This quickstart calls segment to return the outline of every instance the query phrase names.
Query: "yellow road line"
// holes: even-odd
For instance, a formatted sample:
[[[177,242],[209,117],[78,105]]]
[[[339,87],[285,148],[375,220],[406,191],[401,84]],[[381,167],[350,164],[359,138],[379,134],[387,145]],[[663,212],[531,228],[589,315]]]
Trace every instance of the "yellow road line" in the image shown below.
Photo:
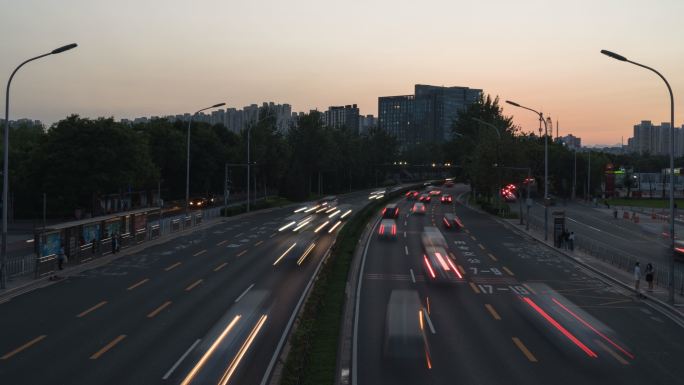
[[[495,320],[501,320],[501,318],[497,311],[495,310],[491,304],[485,304],[486,309],[487,309]]]
[[[112,348],[126,337],[126,335],[120,335],[117,337],[91,356],[90,357],[91,361],[97,359],[102,355]]]
[[[480,291],[476,285],[472,282],[469,282],[470,286],[472,289],[476,294],[480,294]]]
[[[628,365],[629,363],[621,356],[598,339],[594,339],[594,343],[595,342],[602,348],[607,352],[614,358],[623,365]]]
[[[505,272],[511,276],[512,276],[516,275],[509,269],[507,267],[503,266],[502,268]]]
[[[258,246],[263,243],[263,240],[261,240],[257,242],[256,241],[255,246]]]
[[[457,265],[458,270],[459,270],[462,275],[465,275],[465,271],[463,267],[461,265]]]
[[[492,253],[488,253],[488,256],[494,261],[498,261],[498,260]]]
[[[217,246],[221,246],[227,242],[227,240],[224,240],[218,243],[217,242]]]
[[[213,269],[214,272],[215,270],[215,272],[220,270],[227,265],[227,262],[225,262]]]
[[[472,236],[470,236],[473,241],[477,241],[476,237],[475,237],[471,235]]]
[[[0,357],[0,360],[4,360],[8,359],[26,349],[46,338],[46,335],[40,335],[32,340]]]
[[[144,284],[149,281],[149,278],[146,278],[128,287],[127,290],[132,290]]]
[[[208,250],[204,249],[192,255],[194,256],[198,256],[202,254],[208,252],[206,251]]]
[[[191,290],[198,285],[203,282],[203,279],[199,279],[187,287],[186,286],[185,291],[189,291]]]
[[[485,247],[480,243],[477,245],[483,250],[485,250]]]
[[[147,315],[147,318],[152,318],[154,317],[165,308],[169,306],[173,302],[169,301],[166,301],[166,302],[151,312]]]
[[[512,337],[512,339],[515,344],[522,352],[530,362],[539,362],[536,358],[523,343],[520,339],[516,337]]]
[[[239,256],[237,257],[244,255],[246,253],[247,253],[248,250],[244,250],[236,255]]]
[[[272,238],[276,236],[277,234],[278,233],[274,233],[270,236],[268,237],[271,238]]]
[[[521,284],[529,291],[533,294],[537,295],[536,291],[527,284],[525,283]]]
[[[173,264],[164,269],[165,271],[169,271],[179,266],[180,264],[181,266],[181,262],[177,262]]]
[[[97,304],[82,312],[75,316],[78,318],[81,318],[86,315],[95,310],[107,304],[107,301],[102,301]]]

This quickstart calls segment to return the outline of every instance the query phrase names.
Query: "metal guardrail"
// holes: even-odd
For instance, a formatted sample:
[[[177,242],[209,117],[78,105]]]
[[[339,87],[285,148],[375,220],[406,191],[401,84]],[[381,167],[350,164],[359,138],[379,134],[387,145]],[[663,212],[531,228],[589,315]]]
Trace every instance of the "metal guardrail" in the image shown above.
[[[645,258],[640,258],[637,256],[617,249],[605,243],[584,237],[577,237],[574,242],[574,247],[579,250],[603,262],[608,263],[622,270],[632,274],[636,262],[640,261],[642,273],[642,279],[645,275],[645,267],[646,263],[650,262],[654,269],[654,285],[664,288],[669,288],[669,266],[661,263],[650,261]],[[680,294],[684,296],[684,268],[679,264],[675,266],[675,283],[674,287],[679,290]],[[543,221],[534,217],[528,217],[530,227],[543,231],[544,227]]]
[[[187,229],[199,226],[208,220],[220,217],[222,207],[215,207],[193,212],[187,217],[183,214],[177,216],[153,220],[154,215],[149,216],[147,226],[131,234],[122,234],[119,247],[123,249]],[[57,255],[51,255],[39,257],[34,253],[27,255],[6,259],[6,266],[7,276],[11,279],[33,274],[36,279],[57,271]],[[67,265],[74,265],[83,263],[112,253],[111,237],[100,240],[95,245],[91,243],[77,247],[76,252],[68,256]]]

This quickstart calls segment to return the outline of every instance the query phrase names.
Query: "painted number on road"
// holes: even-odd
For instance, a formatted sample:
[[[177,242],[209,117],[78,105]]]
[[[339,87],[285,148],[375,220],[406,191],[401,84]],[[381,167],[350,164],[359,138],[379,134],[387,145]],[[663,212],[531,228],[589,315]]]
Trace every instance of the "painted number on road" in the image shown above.
[[[489,270],[492,270],[490,271],[496,275],[502,275],[501,271],[496,268],[493,267]]]
[[[477,275],[478,271],[479,270],[475,267],[470,267],[470,269],[473,273],[471,274],[476,275]]]
[[[508,287],[515,293],[521,295],[528,295],[529,293],[529,291],[522,286],[518,285],[514,285]]]
[[[471,258],[467,259],[468,262],[472,264],[480,264],[481,261],[479,259],[475,258]]]
[[[493,286],[488,284],[479,284],[478,286],[481,292],[485,294],[492,294],[493,292]]]

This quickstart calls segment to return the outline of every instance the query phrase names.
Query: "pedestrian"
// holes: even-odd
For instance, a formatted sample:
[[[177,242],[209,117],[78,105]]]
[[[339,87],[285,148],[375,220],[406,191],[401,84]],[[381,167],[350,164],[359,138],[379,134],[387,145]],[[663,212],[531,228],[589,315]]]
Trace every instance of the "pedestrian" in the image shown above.
[[[567,230],[564,230],[562,234],[563,236],[563,248],[567,250],[569,245],[569,234]]]
[[[653,291],[653,283],[654,269],[651,263],[649,262],[646,267],[645,272],[645,277],[646,281],[648,284],[648,291],[651,292]]]
[[[618,218],[618,212],[617,208],[614,208],[613,215],[615,220],[616,219]]]
[[[641,273],[640,264],[638,261],[635,263],[634,270],[635,290],[636,290],[638,296],[640,295],[639,286],[640,288]]]
[[[570,251],[574,251],[574,250],[575,233],[571,232],[568,237],[568,244]]]
[[[61,243],[57,255],[57,266],[58,270],[63,270],[64,266],[64,265],[67,261],[67,259],[64,248],[63,243]],[[55,280],[59,279],[56,273],[49,277],[50,280]]]

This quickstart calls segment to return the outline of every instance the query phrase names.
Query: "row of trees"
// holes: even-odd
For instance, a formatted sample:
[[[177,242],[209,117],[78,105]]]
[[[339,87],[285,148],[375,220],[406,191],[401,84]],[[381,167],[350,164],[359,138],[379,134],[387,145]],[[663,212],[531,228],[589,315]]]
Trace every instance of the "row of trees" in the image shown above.
[[[10,183],[15,216],[38,218],[42,209],[42,194],[48,197],[48,211],[51,216],[71,216],[76,208],[92,211],[101,196],[116,194],[123,196],[132,191],[156,191],[159,187],[164,201],[185,198],[185,184],[187,122],[157,119],[147,123],[129,125],[116,122],[111,118],[88,119],[73,115],[52,125],[48,130],[28,123],[14,126],[10,133]],[[329,193],[370,186],[377,182],[381,167],[397,159],[397,141],[382,131],[372,130],[363,136],[344,128],[324,127],[320,114],[314,111],[301,117],[285,134],[277,131],[275,113],[265,108],[260,111],[258,122],[251,126],[251,140],[252,184],[256,180],[258,191],[277,189],[282,195],[294,200],[303,200],[318,192]],[[203,196],[223,193],[225,165],[230,164],[231,191],[244,191],[246,186],[246,159],[247,129],[239,133],[230,132],[224,126],[193,122],[191,130],[191,194]]]

